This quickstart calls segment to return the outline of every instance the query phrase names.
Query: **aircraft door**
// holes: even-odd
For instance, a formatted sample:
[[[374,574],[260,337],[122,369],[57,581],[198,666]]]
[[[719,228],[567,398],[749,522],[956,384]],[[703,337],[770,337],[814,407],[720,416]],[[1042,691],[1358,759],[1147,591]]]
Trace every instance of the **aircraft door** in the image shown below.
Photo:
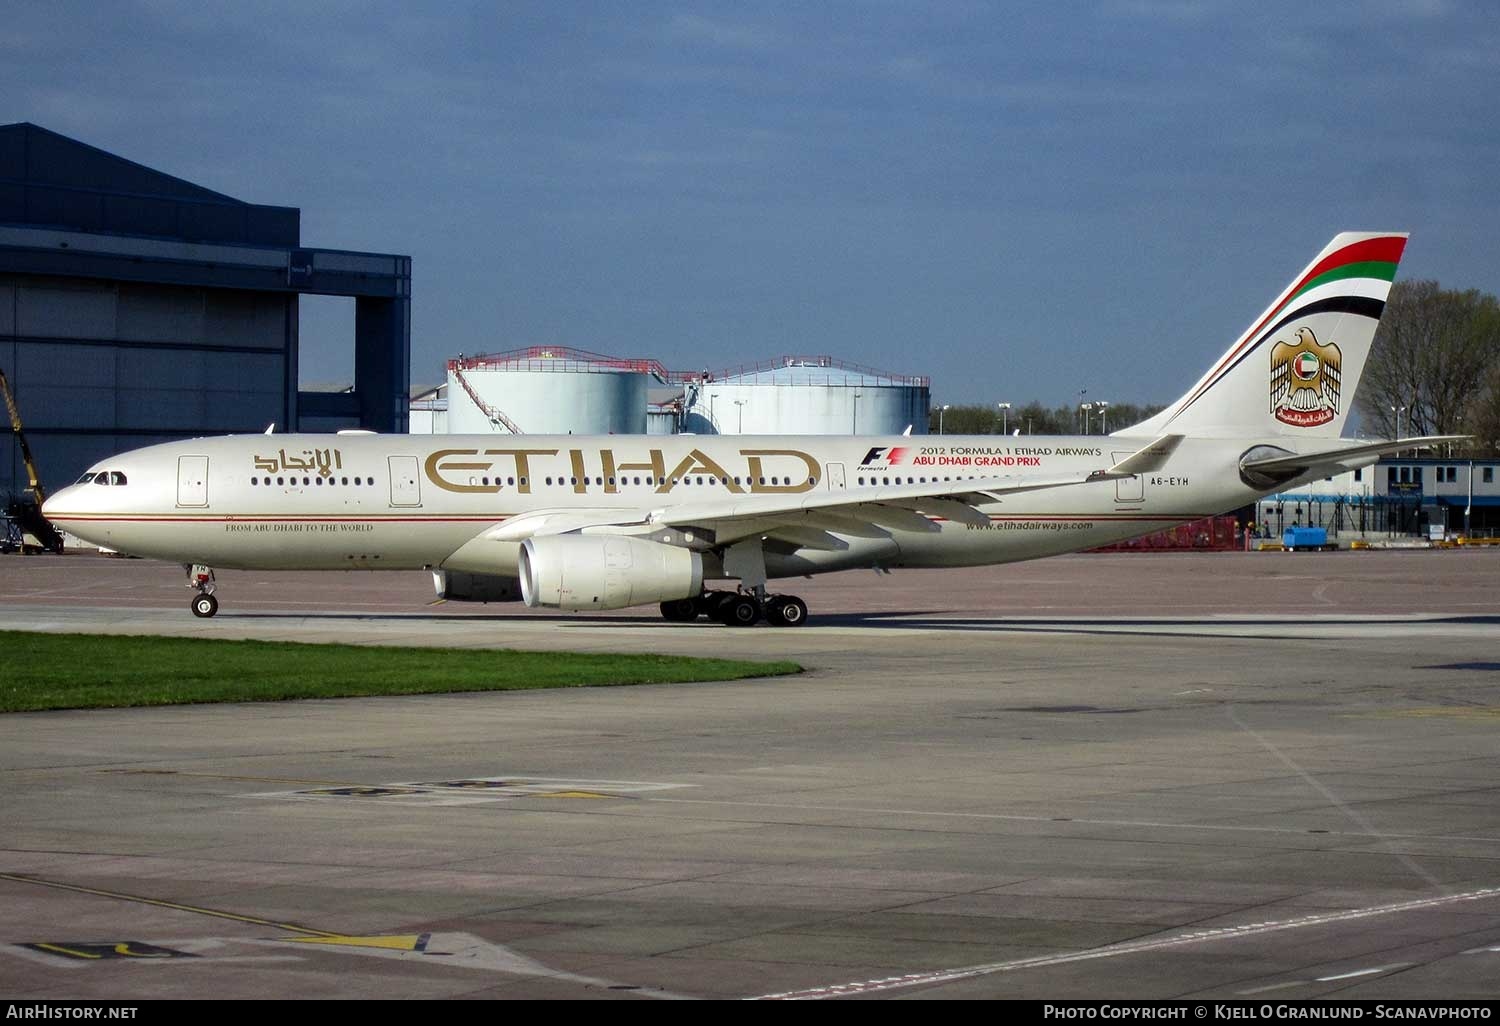
[[[204,507],[208,506],[207,482],[208,456],[179,456],[178,464],[177,507]]]
[[[845,466],[841,463],[828,463],[826,467],[828,487],[830,491],[840,491],[846,489]]]
[[[1126,478],[1116,479],[1116,503],[1138,503],[1144,501],[1144,478],[1141,474]],[[1118,463],[1132,455],[1132,452],[1113,452],[1112,457],[1114,462]]]
[[[390,480],[390,505],[400,507],[416,507],[421,505],[420,486],[418,475],[418,458],[414,456],[388,456],[388,465]]]

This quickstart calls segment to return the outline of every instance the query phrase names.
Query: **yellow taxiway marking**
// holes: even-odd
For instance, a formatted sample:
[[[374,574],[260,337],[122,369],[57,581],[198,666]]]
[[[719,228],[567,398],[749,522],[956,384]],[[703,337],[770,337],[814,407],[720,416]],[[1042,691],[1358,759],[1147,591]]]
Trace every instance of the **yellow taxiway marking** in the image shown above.
[[[202,915],[254,925],[265,926],[314,937],[339,937],[343,935],[327,931],[250,916],[141,896],[72,884],[25,875],[0,872],[0,879],[126,901]]]
[[[356,786],[347,781],[299,778],[287,778],[268,776],[234,775],[172,770],[116,769],[104,769],[96,772],[119,775],[173,775],[183,777],[240,781],[323,785],[332,786]]]
[[[1398,717],[1416,717],[1421,718],[1440,717],[1491,720],[1500,718],[1500,707],[1486,706],[1467,707],[1463,706],[1445,706],[1441,707],[1427,707],[1393,711],[1383,715]]]
[[[151,950],[137,950],[135,942],[126,941],[114,943],[92,943],[77,945],[43,942],[36,942],[24,945],[33,949],[50,952],[81,960],[99,960],[112,957],[159,959],[179,957],[190,957],[184,953],[149,945],[142,946]]]
[[[55,952],[70,957],[95,960],[102,959],[103,955],[44,942],[38,942],[33,946],[39,949]]]
[[[579,790],[562,791],[531,794],[526,797],[549,798],[607,799],[619,796]]]
[[[416,934],[377,936],[339,936],[301,937],[292,939],[290,943],[318,944],[375,948],[406,951],[424,951],[430,937],[430,933]]]

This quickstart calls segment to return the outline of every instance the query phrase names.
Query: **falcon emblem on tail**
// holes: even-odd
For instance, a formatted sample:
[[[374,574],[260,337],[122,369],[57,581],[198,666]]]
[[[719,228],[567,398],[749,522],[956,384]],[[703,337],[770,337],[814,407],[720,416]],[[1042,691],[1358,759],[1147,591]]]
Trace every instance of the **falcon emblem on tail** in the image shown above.
[[[1295,331],[1295,342],[1279,341],[1271,348],[1270,391],[1270,411],[1277,420],[1296,427],[1313,427],[1332,421],[1339,411],[1342,354],[1337,345],[1331,342],[1324,344],[1318,342],[1310,327],[1301,327]]]

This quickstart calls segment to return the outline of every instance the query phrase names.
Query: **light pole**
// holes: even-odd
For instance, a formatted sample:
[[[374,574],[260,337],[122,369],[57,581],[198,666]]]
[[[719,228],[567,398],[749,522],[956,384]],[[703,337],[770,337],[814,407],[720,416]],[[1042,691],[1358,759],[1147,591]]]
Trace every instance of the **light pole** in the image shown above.
[[[1400,413],[1406,408],[1403,406],[1393,406],[1390,407],[1393,414],[1393,441],[1400,441]]]
[[[1107,409],[1110,404],[1106,401],[1096,401],[1095,406],[1100,411],[1101,417],[1101,434],[1107,434]]]
[[[743,434],[743,407],[747,401],[743,399],[732,400],[737,407],[737,434]]]
[[[944,434],[944,428],[943,424],[944,414],[947,410],[951,408],[951,404],[943,404],[939,410],[939,433],[940,435]]]
[[[858,401],[862,396],[861,392],[856,391],[852,394],[853,404],[853,408],[851,430],[851,435],[857,435],[857,419]]]
[[[1083,435],[1089,434],[1089,417],[1094,404],[1085,402],[1080,404],[1080,410],[1083,415]]]
[[[1012,407],[1011,402],[1001,402],[996,405],[1002,415],[1002,435],[1008,435],[1008,412]]]
[[[717,397],[717,393],[710,393],[710,420],[713,431],[712,433],[717,434],[719,433],[718,427],[714,412],[714,401]]]

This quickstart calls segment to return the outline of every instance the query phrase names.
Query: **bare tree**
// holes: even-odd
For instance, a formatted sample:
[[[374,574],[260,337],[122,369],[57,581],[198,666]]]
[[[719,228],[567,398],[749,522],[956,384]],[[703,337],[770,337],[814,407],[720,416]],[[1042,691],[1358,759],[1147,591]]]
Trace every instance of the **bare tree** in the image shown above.
[[[1364,373],[1358,404],[1363,415],[1380,433],[1390,437],[1429,434],[1469,431],[1492,381],[1491,368],[1500,355],[1500,306],[1492,295],[1473,290],[1463,292],[1443,290],[1436,281],[1403,281],[1393,285]]]
[[[952,405],[942,414],[941,425],[946,434],[999,434],[1003,427],[1014,433],[1044,435],[1070,435],[1080,431],[1078,406],[1065,404],[1051,409],[1033,401],[1012,409],[1002,418],[997,408],[977,405]],[[1165,407],[1151,404],[1143,405],[1123,403],[1109,404],[1107,423],[1096,413],[1089,424],[1090,433],[1101,434],[1106,426],[1113,430],[1128,427],[1153,415]],[[937,433],[940,424],[938,408],[934,407],[929,414],[929,433]]]

